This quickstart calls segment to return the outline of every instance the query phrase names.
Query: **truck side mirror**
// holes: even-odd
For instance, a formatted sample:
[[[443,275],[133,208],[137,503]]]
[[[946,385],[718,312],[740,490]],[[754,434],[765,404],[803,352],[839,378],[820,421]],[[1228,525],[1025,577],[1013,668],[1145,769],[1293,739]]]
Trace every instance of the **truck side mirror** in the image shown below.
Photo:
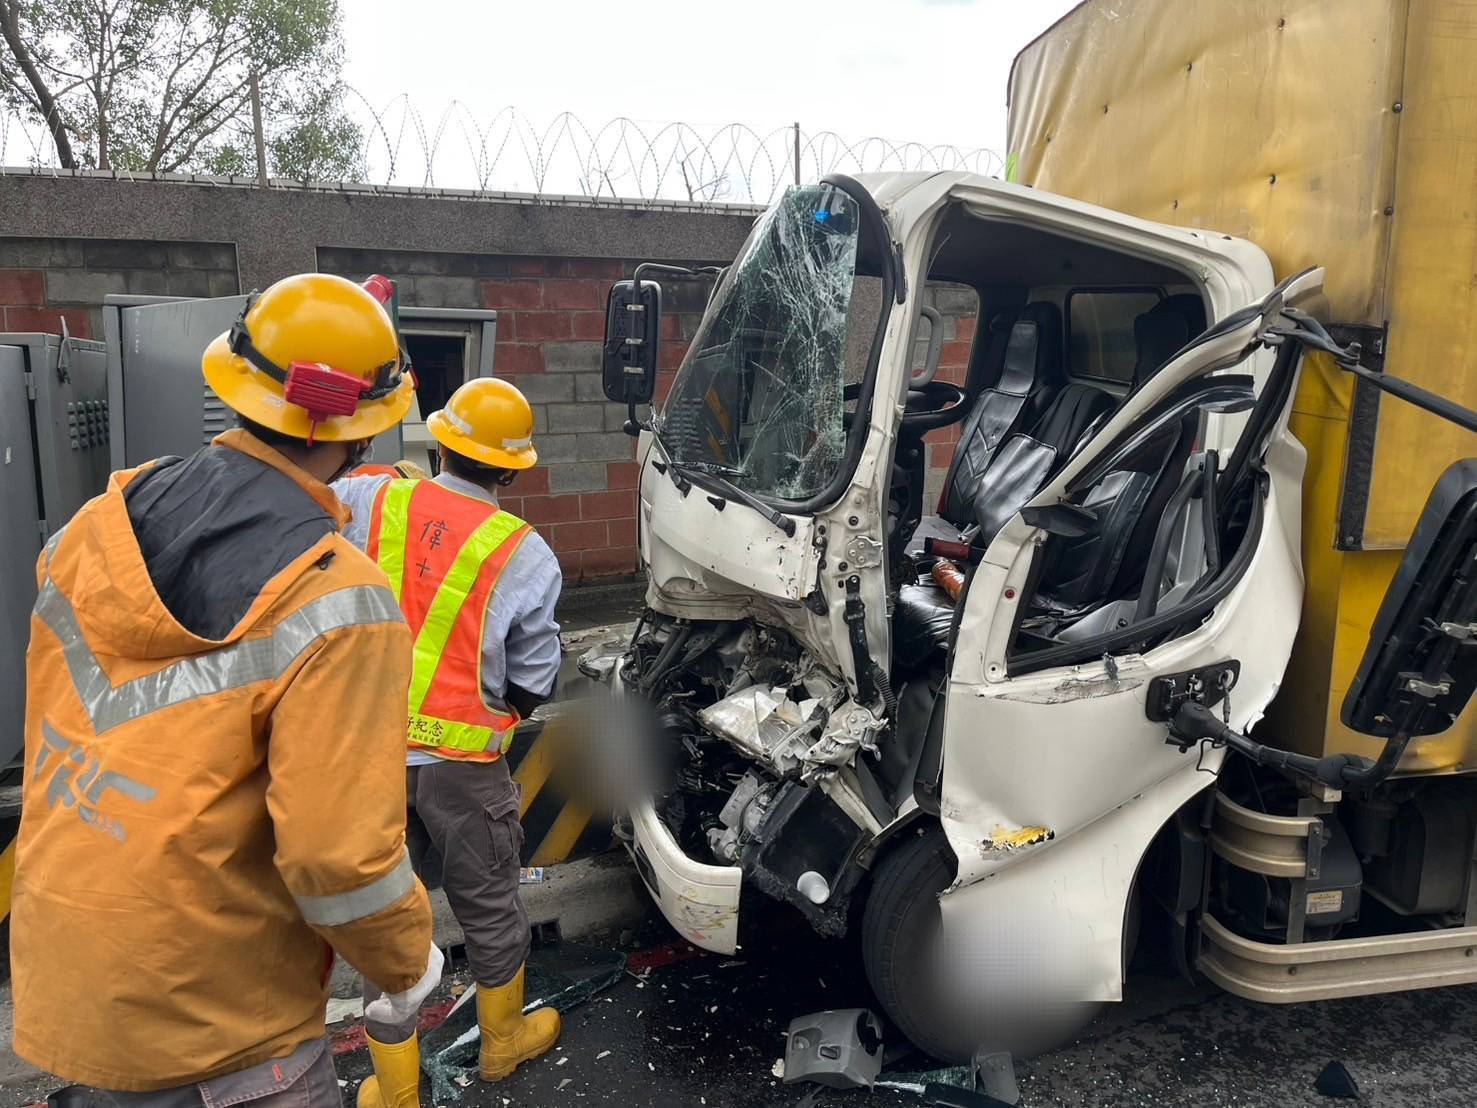
[[[655,391],[657,371],[662,292],[659,284],[649,280],[615,282],[608,297],[602,368],[603,391],[608,400],[630,406],[650,403]]]
[[[1477,459],[1466,459],[1449,467],[1434,487],[1372,626],[1368,647],[1342,707],[1341,720],[1351,729],[1374,736],[1422,736],[1447,731],[1467,704],[1477,684]]]

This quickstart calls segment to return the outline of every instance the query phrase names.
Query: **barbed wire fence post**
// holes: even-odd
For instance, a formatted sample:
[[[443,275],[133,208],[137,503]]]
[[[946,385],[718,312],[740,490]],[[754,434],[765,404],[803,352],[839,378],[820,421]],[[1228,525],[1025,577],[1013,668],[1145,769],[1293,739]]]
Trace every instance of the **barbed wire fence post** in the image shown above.
[[[253,69],[249,75],[249,87],[258,183],[260,187],[268,187],[269,181],[262,107],[261,103],[259,74]]]

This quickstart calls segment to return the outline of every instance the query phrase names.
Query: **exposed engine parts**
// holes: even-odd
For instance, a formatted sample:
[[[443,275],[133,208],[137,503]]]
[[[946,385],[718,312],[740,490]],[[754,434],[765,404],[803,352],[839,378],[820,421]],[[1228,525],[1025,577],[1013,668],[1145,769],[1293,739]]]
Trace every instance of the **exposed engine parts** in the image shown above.
[[[868,815],[875,808],[877,791],[861,754],[877,756],[890,722],[871,707],[856,702],[844,681],[815,662],[786,632],[748,622],[704,623],[665,619],[648,614],[621,664],[622,681],[645,694],[655,706],[662,748],[671,761],[670,788],[656,805],[659,815],[686,851],[743,868],[747,878],[770,895],[794,905],[823,933],[844,932],[848,894],[861,872],[854,858],[878,826]]]

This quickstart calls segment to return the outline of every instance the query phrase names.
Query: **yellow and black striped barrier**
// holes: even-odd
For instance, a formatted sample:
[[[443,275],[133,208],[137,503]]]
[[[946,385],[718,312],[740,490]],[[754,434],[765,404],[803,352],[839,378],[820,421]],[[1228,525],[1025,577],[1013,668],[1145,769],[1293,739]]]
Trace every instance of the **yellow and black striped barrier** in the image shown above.
[[[590,810],[580,803],[563,796],[552,783],[554,743],[546,738],[541,721],[531,719],[520,726],[508,754],[513,779],[521,788],[520,820],[524,831],[523,866],[550,865],[605,850],[611,843],[611,829],[607,821],[593,819]]]

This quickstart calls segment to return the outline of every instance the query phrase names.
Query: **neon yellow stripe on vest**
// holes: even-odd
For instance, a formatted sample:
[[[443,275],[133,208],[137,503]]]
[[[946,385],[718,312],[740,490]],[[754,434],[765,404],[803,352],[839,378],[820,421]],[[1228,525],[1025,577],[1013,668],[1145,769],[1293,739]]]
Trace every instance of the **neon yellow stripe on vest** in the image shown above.
[[[513,741],[515,729],[511,726],[500,732],[492,728],[462,722],[439,719],[433,716],[411,713],[408,720],[407,738],[409,743],[434,748],[446,748],[478,753],[487,750],[496,741],[500,753],[506,753]]]
[[[408,516],[411,497],[417,482],[410,480],[391,480],[385,492],[381,506],[378,564],[389,580],[391,589],[398,601],[402,595],[406,543],[408,539]]]
[[[451,567],[438,589],[428,609],[413,649],[413,670],[409,702],[411,715],[418,715],[461,610],[474,586],[481,567],[515,531],[524,526],[522,521],[509,513],[497,511],[475,530],[459,550]]]

